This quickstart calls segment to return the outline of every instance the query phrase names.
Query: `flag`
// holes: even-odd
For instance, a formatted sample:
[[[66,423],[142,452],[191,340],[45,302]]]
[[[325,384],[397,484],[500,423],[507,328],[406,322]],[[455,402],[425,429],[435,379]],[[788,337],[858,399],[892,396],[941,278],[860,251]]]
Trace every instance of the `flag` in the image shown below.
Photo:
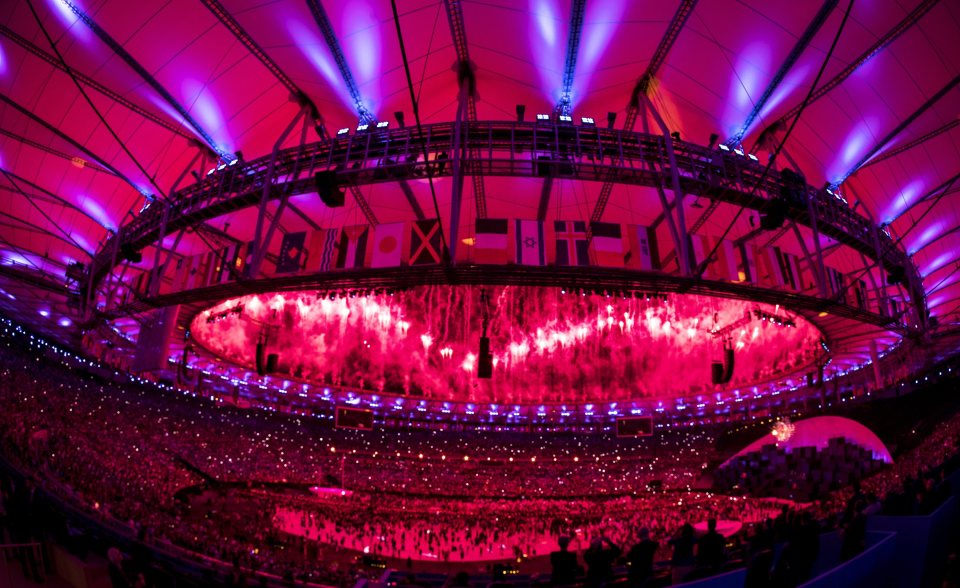
[[[199,256],[201,257],[196,287],[204,287],[211,284],[213,273],[217,264],[217,253],[212,251]]]
[[[240,252],[241,244],[232,244],[217,251],[217,265],[212,279],[214,283],[222,283],[235,280],[236,263]]]
[[[556,265],[563,266],[584,266],[589,265],[589,243],[587,238],[585,221],[554,221],[555,237]]]
[[[758,283],[757,276],[757,269],[756,262],[755,247],[746,243],[741,243],[738,247],[738,276],[739,280],[754,283]]]
[[[146,293],[150,278],[149,272],[141,272],[134,281],[131,290],[135,293],[143,295]]]
[[[371,267],[378,268],[400,266],[402,262],[403,246],[403,238],[406,222],[396,222],[377,225],[374,229],[374,238]]]
[[[624,256],[621,224],[615,223],[591,222],[592,240],[591,244],[596,265],[607,267],[624,267]]]
[[[181,282],[183,290],[190,290],[194,288],[197,281],[198,266],[200,262],[200,255],[184,258],[183,262]]]
[[[175,263],[176,273],[173,282],[172,290],[175,292],[186,290],[186,281],[189,276],[190,262],[191,261],[189,257],[179,257]]]
[[[816,281],[815,274],[811,265],[805,258],[798,258],[798,265],[799,279],[802,291],[816,287]]]
[[[626,261],[628,266],[643,271],[662,270],[655,228],[638,225],[629,225],[628,232],[629,245],[630,249],[627,254]]]
[[[194,256],[191,259],[189,274],[187,280],[186,289],[201,288],[207,286],[210,282],[210,274],[213,268],[216,254],[212,251]]]
[[[284,234],[282,239],[279,253],[276,265],[276,273],[278,274],[299,272],[301,266],[301,259],[303,255],[306,238],[306,231]]]
[[[441,263],[441,254],[442,244],[440,232],[440,224],[437,219],[423,220],[414,221],[411,226],[411,237],[409,261],[410,265],[418,265],[437,264]]]
[[[860,279],[853,282],[853,288],[856,304],[856,306],[862,310],[866,310],[868,305],[868,293],[866,284],[864,280]]]
[[[827,289],[828,292],[831,296],[836,297],[839,302],[846,302],[846,294],[844,278],[842,273],[832,268],[824,266],[824,270],[826,275]]]
[[[712,262],[708,265],[707,274],[713,279],[717,280],[736,281],[740,281],[739,274],[738,262],[734,245],[731,241],[717,239],[711,240],[716,248]]]
[[[251,276],[252,264],[256,249],[256,244],[255,240],[251,240],[247,244],[243,255],[241,256],[242,264],[240,268],[241,275],[245,280],[257,277],[252,275]]]
[[[159,287],[158,294],[162,295],[178,291],[178,285],[177,278],[179,275],[179,267],[183,258],[177,258],[176,260],[172,259],[167,260],[163,268],[163,276],[160,282]]]
[[[546,254],[544,232],[544,225],[543,221],[525,220],[515,220],[515,262],[520,265],[546,265]]]
[[[508,233],[509,223],[507,219],[476,219],[475,227],[474,262],[478,264],[507,264]]]
[[[780,261],[786,284],[796,291],[801,291],[805,290],[800,269],[800,265],[798,257],[792,254],[778,251]]]
[[[367,244],[369,236],[369,226],[365,225],[356,225],[343,227],[340,238],[336,263],[336,268],[360,268],[366,265]]]
[[[778,260],[779,247],[765,247],[763,248],[758,248],[757,254],[758,270],[758,283],[762,285],[771,286],[783,286],[785,283],[783,272]]]
[[[687,244],[688,250],[688,257],[690,261],[691,270],[695,273],[701,263],[705,262],[706,255],[710,253],[711,246],[706,236],[695,234],[688,234]],[[679,265],[679,255],[678,257],[678,267]]]
[[[310,233],[307,243],[308,243],[305,254],[306,258],[303,265],[305,271],[314,272],[325,272],[330,271],[333,267],[336,254],[338,230],[334,229],[320,229]]]

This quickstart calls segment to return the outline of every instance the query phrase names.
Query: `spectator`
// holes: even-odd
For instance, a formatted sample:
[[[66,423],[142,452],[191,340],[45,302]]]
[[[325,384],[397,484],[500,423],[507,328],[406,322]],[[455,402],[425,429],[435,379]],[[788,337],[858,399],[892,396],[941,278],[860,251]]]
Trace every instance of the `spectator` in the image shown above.
[[[689,523],[685,523],[681,528],[678,535],[670,539],[669,543],[673,549],[671,560],[672,578],[673,584],[680,584],[694,567],[696,560],[694,556],[695,539],[693,526]]]
[[[107,551],[108,567],[108,573],[112,588],[131,588],[132,585],[128,578],[124,569],[124,562],[122,553],[116,547],[112,547]]]
[[[573,584],[581,573],[581,569],[578,563],[576,554],[568,551],[570,540],[569,536],[561,536],[558,540],[559,550],[555,551],[550,554],[550,560],[552,569],[551,578],[551,584],[554,586],[560,586]]]
[[[700,538],[697,543],[697,565],[715,572],[719,570],[726,558],[725,549],[725,540],[723,536],[717,532],[717,520],[711,517],[708,521],[708,532]]]
[[[588,586],[599,586],[613,578],[612,568],[614,562],[621,553],[621,549],[605,536],[599,536],[592,540],[590,546],[584,553],[584,560],[587,565],[586,582]]]
[[[628,577],[632,586],[639,587],[653,575],[653,563],[656,552],[659,546],[657,542],[650,539],[650,533],[648,528],[642,527],[638,534],[640,541],[633,546],[629,551],[627,555],[627,561],[629,566]]]

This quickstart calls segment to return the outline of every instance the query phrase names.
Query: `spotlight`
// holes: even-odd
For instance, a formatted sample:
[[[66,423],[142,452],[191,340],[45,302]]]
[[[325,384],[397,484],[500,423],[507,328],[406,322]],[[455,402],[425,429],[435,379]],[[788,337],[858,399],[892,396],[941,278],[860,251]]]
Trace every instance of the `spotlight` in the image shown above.
[[[581,120],[581,124],[584,126],[595,126],[595,122],[594,118],[590,117],[582,117]]]
[[[388,121],[380,121],[376,123],[376,128],[379,129],[384,129],[388,127],[389,123]]]
[[[729,152],[730,150],[730,148],[726,145],[722,143],[721,142],[718,146],[721,151]]]
[[[559,118],[559,122],[563,123],[572,124],[572,117],[568,115],[560,115]]]
[[[613,129],[616,121],[617,116],[617,112],[608,112],[607,117],[607,129]]]
[[[368,130],[369,126],[368,124],[364,123],[358,125],[356,131],[358,132],[362,132]]]
[[[550,120],[550,115],[548,114],[537,114],[537,121],[540,122],[549,122]]]
[[[525,105],[519,103],[516,107],[516,117],[517,122],[524,122],[525,112]]]
[[[405,128],[404,112],[400,111],[395,111],[394,116],[400,128]]]
[[[342,128],[338,130],[337,135],[338,136],[343,136],[348,134],[349,132],[349,128]]]

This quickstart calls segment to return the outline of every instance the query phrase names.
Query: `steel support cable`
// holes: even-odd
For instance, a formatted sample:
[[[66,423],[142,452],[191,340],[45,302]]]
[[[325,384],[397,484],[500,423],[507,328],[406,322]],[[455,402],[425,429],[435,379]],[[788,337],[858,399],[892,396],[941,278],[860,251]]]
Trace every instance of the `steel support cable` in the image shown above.
[[[444,257],[449,258],[449,250],[441,216],[434,183],[432,167],[429,163],[429,155],[426,148],[426,144],[423,140],[423,131],[419,111],[419,103],[416,96],[402,34],[396,0],[391,0],[391,6],[392,10],[409,92],[419,140],[424,158],[426,171],[433,205],[437,219]]]
[[[786,131],[783,140],[779,142],[753,189],[751,195],[759,189],[796,126],[803,112],[810,103],[811,98],[832,56],[851,13],[855,0],[850,1],[842,20],[829,49],[811,86],[795,117]],[[745,209],[741,206],[735,215],[713,247],[698,267],[695,274],[698,278],[706,269],[707,262],[713,257],[732,229]]]
[[[95,105],[72,70],[67,64],[36,11],[32,0],[27,0],[27,4],[45,38],[58,59],[84,99],[113,138],[130,159],[154,187],[163,199],[168,199],[153,177],[148,172],[120,138]],[[122,176],[138,193],[140,189],[126,178]]]

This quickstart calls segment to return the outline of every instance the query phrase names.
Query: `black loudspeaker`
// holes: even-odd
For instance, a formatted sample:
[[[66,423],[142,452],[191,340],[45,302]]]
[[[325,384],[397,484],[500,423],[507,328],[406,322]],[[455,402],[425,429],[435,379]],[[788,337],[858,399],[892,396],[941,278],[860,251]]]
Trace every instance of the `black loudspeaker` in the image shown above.
[[[712,382],[714,384],[719,384],[723,383],[724,367],[723,363],[719,362],[712,362],[711,366]]]
[[[332,208],[343,207],[345,203],[345,199],[344,192],[340,190],[337,184],[337,173],[333,170],[329,170],[315,173],[315,186],[318,194],[322,202],[327,206]]]
[[[734,370],[734,352],[733,348],[725,348],[724,353],[724,368],[722,382],[725,384],[731,381]]]
[[[488,379],[492,377],[492,357],[490,353],[490,342],[488,337],[482,336],[480,339],[477,373],[478,378],[483,378]]]
[[[546,177],[555,175],[555,169],[556,167],[552,160],[552,157],[545,155],[540,155],[536,164],[537,175],[541,177]]]
[[[889,272],[887,278],[887,284],[892,285],[900,284],[904,282],[906,275],[904,266],[894,266]]]
[[[258,375],[262,376],[266,375],[265,346],[263,342],[258,342],[256,345],[255,360],[256,370]]]
[[[787,209],[786,204],[780,200],[771,200],[767,205],[764,211],[760,215],[760,228],[764,230],[775,230],[781,228],[785,221]]]
[[[142,253],[138,250],[128,243],[122,243],[119,252],[121,258],[132,263],[142,263]]]
[[[276,372],[279,359],[279,355],[276,353],[272,353],[267,355],[266,360],[266,370],[267,374],[271,374]]]

